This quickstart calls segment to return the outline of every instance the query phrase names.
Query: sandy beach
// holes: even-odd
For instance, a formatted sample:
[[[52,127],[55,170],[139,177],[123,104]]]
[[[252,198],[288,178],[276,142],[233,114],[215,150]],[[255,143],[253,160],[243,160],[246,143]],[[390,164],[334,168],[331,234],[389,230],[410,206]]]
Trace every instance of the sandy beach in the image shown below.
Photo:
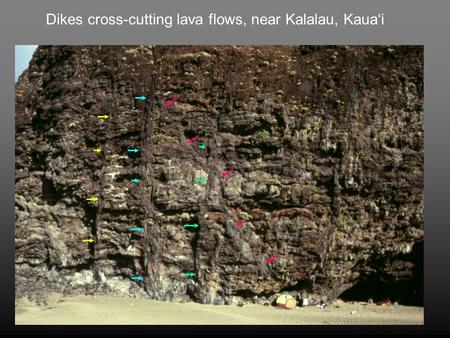
[[[16,309],[15,319],[16,325],[43,324],[41,325],[64,324],[87,325],[94,324],[124,325],[131,324],[166,324],[170,325],[185,324],[218,324],[237,325],[241,324],[308,325],[403,325],[407,324],[418,325],[424,325],[424,308],[396,305],[379,305],[363,303],[346,303],[340,300],[323,309],[314,306],[306,307],[298,307],[292,310],[280,309],[276,307],[250,304],[242,307],[231,305],[208,305],[193,303],[173,303],[104,295],[100,296],[86,296],[64,297],[58,294],[54,294],[49,297],[46,306],[39,306],[25,299],[19,300]]]

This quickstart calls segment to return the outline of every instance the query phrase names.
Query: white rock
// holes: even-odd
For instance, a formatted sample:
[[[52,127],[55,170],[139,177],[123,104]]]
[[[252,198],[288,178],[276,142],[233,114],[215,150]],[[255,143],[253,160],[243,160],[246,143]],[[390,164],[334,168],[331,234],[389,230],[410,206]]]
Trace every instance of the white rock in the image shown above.
[[[279,307],[287,309],[294,309],[296,306],[296,302],[295,298],[287,294],[283,294],[279,296],[276,301],[277,305],[277,307]]]

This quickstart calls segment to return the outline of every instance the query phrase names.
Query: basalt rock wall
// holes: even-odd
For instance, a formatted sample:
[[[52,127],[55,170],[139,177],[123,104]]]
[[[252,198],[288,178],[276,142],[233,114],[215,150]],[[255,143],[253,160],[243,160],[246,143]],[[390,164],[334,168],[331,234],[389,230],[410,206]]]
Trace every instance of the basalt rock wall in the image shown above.
[[[415,46],[40,46],[16,86],[16,296],[41,295],[51,290],[70,294],[111,292],[161,300],[188,301],[219,304],[272,297],[281,291],[308,297],[314,302],[333,299],[354,286],[374,278],[389,282],[418,280],[417,268],[422,258],[414,249],[423,244],[423,48]]]

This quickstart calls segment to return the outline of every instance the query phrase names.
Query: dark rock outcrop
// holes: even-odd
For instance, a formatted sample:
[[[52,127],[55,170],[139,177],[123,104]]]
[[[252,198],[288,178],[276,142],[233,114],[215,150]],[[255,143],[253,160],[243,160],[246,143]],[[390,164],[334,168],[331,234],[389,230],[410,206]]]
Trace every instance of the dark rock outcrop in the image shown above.
[[[16,296],[41,294],[49,290],[71,293],[114,292],[165,300],[234,304],[246,299],[274,299],[277,292],[307,293],[312,303],[329,300],[367,279],[379,277],[389,281],[422,279],[414,273],[423,257],[412,254],[413,247],[423,242],[423,48],[414,46],[388,47],[191,46],[40,46],[16,87]],[[199,224],[199,228],[184,228],[183,224]],[[131,227],[142,227],[143,233],[130,231]],[[201,137],[190,145],[187,141],[197,135]],[[175,97],[176,101],[168,107],[164,103]],[[139,274],[143,281],[129,279]],[[133,147],[140,149],[137,153],[127,151]],[[183,276],[192,271],[195,277]],[[134,99],[142,94],[146,100]]]

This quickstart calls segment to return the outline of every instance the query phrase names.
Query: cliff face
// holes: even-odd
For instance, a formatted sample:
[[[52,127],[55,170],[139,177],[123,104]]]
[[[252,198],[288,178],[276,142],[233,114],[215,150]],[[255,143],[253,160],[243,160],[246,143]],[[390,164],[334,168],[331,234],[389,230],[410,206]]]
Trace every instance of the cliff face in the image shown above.
[[[16,296],[41,294],[48,289],[67,293],[114,292],[164,300],[185,301],[189,299],[207,303],[234,303],[246,298],[260,299],[281,291],[307,295],[312,302],[335,298],[352,287],[373,279],[388,282],[420,280],[421,255],[417,253],[423,242],[423,51],[422,47],[206,46],[40,46],[16,87]]]

